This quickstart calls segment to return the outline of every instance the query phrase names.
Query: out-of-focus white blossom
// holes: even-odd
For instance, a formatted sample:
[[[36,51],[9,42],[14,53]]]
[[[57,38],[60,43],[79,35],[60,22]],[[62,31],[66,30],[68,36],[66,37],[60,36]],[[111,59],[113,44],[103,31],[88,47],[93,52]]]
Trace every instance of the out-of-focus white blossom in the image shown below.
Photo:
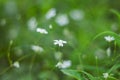
[[[6,14],[9,15],[16,15],[18,13],[18,9],[19,10],[17,5],[15,1],[11,0],[9,1],[7,1],[4,5],[4,9]]]
[[[36,31],[42,34],[48,34],[47,30],[42,28],[37,28]]]
[[[111,53],[111,51],[110,47],[108,48],[107,48],[106,52],[108,57],[110,57]]]
[[[63,47],[65,43],[66,44],[68,42],[61,40],[54,40],[54,45],[58,45],[59,47]]]
[[[13,66],[17,68],[21,67],[20,66],[19,62],[17,61],[13,63]]]
[[[67,15],[65,14],[60,14],[62,15],[58,15],[55,20],[56,23],[61,26],[65,26],[65,25],[69,24],[69,20]]]
[[[44,51],[42,47],[36,45],[32,45],[31,48],[33,51],[38,52],[43,52]]]
[[[29,19],[27,23],[29,29],[31,30],[35,30],[38,24],[36,19],[37,18],[33,17]]]
[[[106,80],[108,78],[109,74],[107,73],[103,73],[103,76]]]
[[[46,16],[45,14],[46,19],[50,19],[56,15],[56,9],[55,8],[51,8],[46,14]]]
[[[84,17],[84,12],[82,10],[78,10],[76,9],[77,10],[72,10],[70,13],[70,17],[74,20],[82,20]]]
[[[56,65],[56,67],[60,68],[64,68],[62,69],[67,68],[71,66],[71,61],[70,60],[66,60],[62,62],[58,62]]]
[[[114,41],[116,39],[112,36],[105,36],[104,39],[109,42]]]

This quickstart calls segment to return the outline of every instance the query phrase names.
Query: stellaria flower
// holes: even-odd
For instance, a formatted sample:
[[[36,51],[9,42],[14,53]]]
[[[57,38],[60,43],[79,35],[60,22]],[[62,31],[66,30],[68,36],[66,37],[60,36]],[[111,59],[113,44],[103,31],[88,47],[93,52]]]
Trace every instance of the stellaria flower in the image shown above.
[[[62,62],[58,62],[56,65],[56,67],[61,68],[67,68],[71,66],[71,61],[70,60],[66,60]]]
[[[112,36],[105,36],[104,39],[109,42],[114,41],[116,39]]]
[[[38,24],[36,19],[37,18],[33,17],[31,19],[30,17],[30,21],[29,19],[27,23],[29,29],[31,30],[35,30]]]
[[[61,40],[54,40],[54,45],[59,45],[57,46],[63,47],[65,45],[62,45],[67,43],[68,42]]]
[[[103,76],[106,80],[108,78],[109,74],[107,73],[103,73]]]
[[[43,48],[39,46],[35,45],[32,45],[31,48],[33,51],[38,52],[43,52]]]
[[[42,28],[37,28],[36,31],[42,34],[48,34],[47,30]]]
[[[17,61],[13,63],[13,66],[17,68],[21,67],[20,66],[19,62]]]
[[[108,57],[110,57],[111,53],[111,48],[109,46],[106,51]]]
[[[65,26],[65,25],[69,24],[69,20],[67,15],[65,14],[61,14],[57,16],[55,20],[56,23],[61,26]]]
[[[82,20],[84,17],[84,12],[82,10],[74,9],[76,10],[72,10],[70,13],[70,17],[74,20]]]
[[[56,15],[56,9],[54,8],[52,8],[47,12],[45,17],[47,18],[45,19],[50,19]]]

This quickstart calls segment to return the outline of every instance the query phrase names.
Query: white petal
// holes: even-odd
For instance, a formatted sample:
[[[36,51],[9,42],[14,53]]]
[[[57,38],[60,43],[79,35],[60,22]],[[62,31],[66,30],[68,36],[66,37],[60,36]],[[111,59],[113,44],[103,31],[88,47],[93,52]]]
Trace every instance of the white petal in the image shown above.
[[[54,8],[50,9],[46,14],[46,19],[50,19],[56,15],[56,9]]]
[[[19,68],[20,67],[19,62],[14,62],[13,65],[14,67]]]

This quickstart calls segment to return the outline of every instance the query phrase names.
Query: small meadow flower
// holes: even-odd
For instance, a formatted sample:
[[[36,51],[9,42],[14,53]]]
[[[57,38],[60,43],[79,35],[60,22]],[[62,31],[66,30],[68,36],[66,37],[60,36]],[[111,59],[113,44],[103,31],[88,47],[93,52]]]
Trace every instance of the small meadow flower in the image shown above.
[[[48,34],[47,30],[42,28],[37,28],[36,31],[42,34]]]
[[[35,30],[38,24],[36,19],[37,18],[34,17],[30,18],[30,19],[27,23],[29,29],[31,30]]]
[[[61,40],[54,40],[54,45],[58,45],[59,47],[63,47],[65,43],[66,44],[68,42]]]
[[[116,39],[112,36],[105,36],[104,39],[109,42],[114,41]]]
[[[111,51],[110,47],[108,48],[107,48],[106,52],[108,57],[110,57],[111,53]]]
[[[17,61],[13,63],[13,65],[15,68],[19,68],[20,66],[19,62]]]
[[[70,13],[70,17],[74,20],[82,20],[84,17],[84,12],[82,10],[78,10],[76,9],[77,10],[72,10]]]
[[[106,80],[108,78],[109,74],[107,73],[103,73],[103,76]]]
[[[31,48],[33,51],[38,52],[43,52],[43,48],[39,46],[35,45],[32,45]]]
[[[46,14],[46,19],[50,19],[56,15],[56,9],[55,8],[51,8]]]
[[[65,14],[60,14],[62,15],[58,15],[55,20],[56,23],[61,26],[65,26],[65,25],[69,24],[69,20],[67,15]]]
[[[67,68],[71,66],[71,61],[70,60],[66,60],[62,62],[58,62],[56,65],[56,67],[60,68],[64,68],[62,69]]]

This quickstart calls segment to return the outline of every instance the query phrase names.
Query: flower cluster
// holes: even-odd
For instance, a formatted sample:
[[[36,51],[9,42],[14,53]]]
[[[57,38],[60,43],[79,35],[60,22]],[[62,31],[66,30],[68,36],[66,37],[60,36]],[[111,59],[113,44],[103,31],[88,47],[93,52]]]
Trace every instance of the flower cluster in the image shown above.
[[[52,8],[47,12],[45,17],[47,18],[45,19],[50,19],[56,15],[56,9],[54,8]]]
[[[37,28],[36,31],[42,34],[48,34],[47,30],[46,30],[42,28]]]
[[[107,73],[103,73],[103,76],[106,80],[108,78],[109,74]]]
[[[55,20],[56,23],[60,26],[64,26],[68,24],[69,24],[69,20],[67,15],[65,14],[61,14],[57,16]]]
[[[59,47],[63,47],[65,45],[62,45],[67,43],[68,42],[61,40],[54,40],[54,45],[58,45]]]
[[[104,39],[109,42],[114,41],[116,39],[112,36],[105,36]]]
[[[32,45],[31,48],[33,51],[38,52],[43,52],[43,48],[39,46],[35,45]]]
[[[62,62],[58,62],[56,65],[56,67],[61,68],[67,68],[71,66],[71,61],[70,60],[66,60]]]

